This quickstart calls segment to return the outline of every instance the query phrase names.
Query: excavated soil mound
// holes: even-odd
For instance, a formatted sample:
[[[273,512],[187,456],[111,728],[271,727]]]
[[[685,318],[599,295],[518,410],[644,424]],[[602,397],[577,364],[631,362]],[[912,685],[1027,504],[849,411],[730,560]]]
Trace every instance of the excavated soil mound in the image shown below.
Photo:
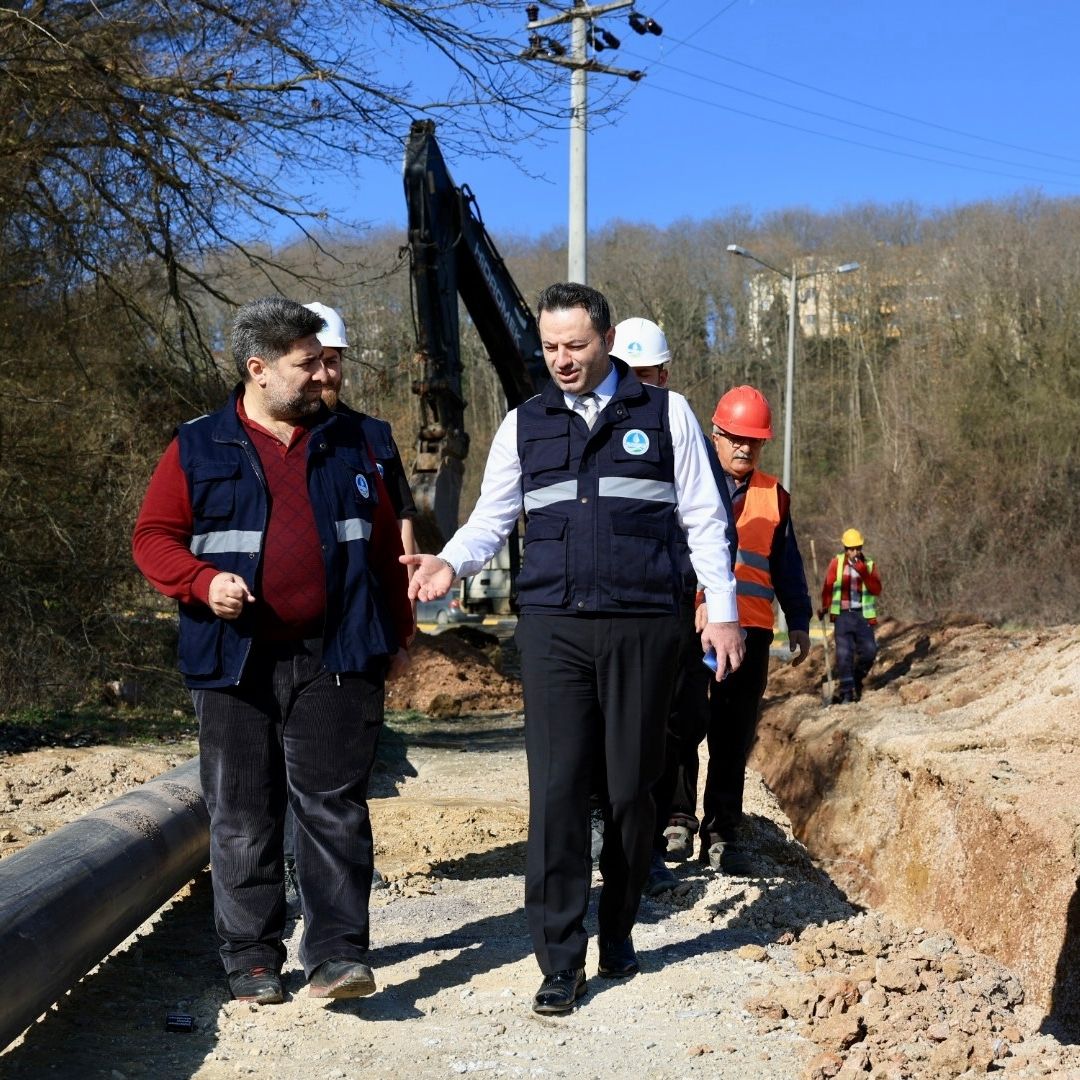
[[[519,710],[522,706],[520,681],[502,673],[502,650],[498,637],[476,628],[466,626],[451,628],[435,635],[418,633],[410,650],[411,662],[405,676],[387,685],[386,708],[398,711],[415,710],[433,716],[451,716],[460,714]]]
[[[1045,1010],[1047,1029],[1080,1041],[1080,628],[1069,626],[1026,631],[999,630],[979,621],[953,621],[924,624],[883,623],[879,637],[881,652],[860,704],[822,706],[823,654],[819,647],[799,670],[776,664],[752,764],[760,770],[789,816],[796,833],[850,895],[909,923],[949,930],[1019,973],[1030,999]]]

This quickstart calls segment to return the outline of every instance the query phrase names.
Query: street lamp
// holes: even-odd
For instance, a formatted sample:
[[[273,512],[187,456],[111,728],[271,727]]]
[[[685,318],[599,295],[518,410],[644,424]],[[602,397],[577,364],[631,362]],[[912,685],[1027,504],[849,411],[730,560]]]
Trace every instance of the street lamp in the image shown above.
[[[792,433],[796,322],[797,316],[797,285],[798,281],[825,274],[841,274],[859,270],[859,262],[847,262],[836,267],[798,273],[793,265],[790,271],[781,270],[736,244],[728,244],[726,250],[730,253],[753,261],[788,280],[789,284],[789,316],[784,411],[784,431],[782,484],[790,494],[791,488]]]

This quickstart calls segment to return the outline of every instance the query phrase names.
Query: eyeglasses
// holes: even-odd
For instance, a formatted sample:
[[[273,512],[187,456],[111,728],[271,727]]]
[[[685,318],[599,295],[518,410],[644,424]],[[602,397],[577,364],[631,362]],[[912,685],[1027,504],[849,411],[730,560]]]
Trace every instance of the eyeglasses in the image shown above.
[[[754,446],[764,442],[764,438],[754,438],[736,435],[720,430],[712,432],[713,439],[722,438],[735,446],[748,445]]]

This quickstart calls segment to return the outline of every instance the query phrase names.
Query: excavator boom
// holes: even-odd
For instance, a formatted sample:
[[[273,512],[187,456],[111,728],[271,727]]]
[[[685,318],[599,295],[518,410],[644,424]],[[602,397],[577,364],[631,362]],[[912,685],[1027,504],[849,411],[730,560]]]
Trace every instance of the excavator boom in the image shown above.
[[[413,122],[405,154],[404,183],[408,212],[408,238],[417,333],[416,361],[419,371],[412,386],[420,401],[421,419],[411,483],[418,509],[417,532],[423,550],[434,550],[457,529],[462,475],[469,446],[463,393],[458,298],[462,301],[495,368],[510,409],[538,392],[548,379],[536,322],[481,220],[475,198],[467,186],[455,186],[436,141],[433,121]]]

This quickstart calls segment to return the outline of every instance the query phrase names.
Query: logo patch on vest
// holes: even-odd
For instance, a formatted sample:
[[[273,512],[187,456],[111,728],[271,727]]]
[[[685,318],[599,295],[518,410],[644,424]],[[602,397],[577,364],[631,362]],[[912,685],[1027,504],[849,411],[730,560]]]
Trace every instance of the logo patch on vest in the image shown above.
[[[385,478],[385,472],[383,464],[381,462],[377,462],[376,467],[380,477]]]
[[[361,497],[367,499],[370,495],[370,488],[366,476],[362,474],[358,474],[355,479],[356,487]]]
[[[632,429],[624,434],[622,441],[622,446],[625,452],[634,456],[639,456],[644,454],[648,451],[650,444],[649,439],[645,432],[639,429]]]

